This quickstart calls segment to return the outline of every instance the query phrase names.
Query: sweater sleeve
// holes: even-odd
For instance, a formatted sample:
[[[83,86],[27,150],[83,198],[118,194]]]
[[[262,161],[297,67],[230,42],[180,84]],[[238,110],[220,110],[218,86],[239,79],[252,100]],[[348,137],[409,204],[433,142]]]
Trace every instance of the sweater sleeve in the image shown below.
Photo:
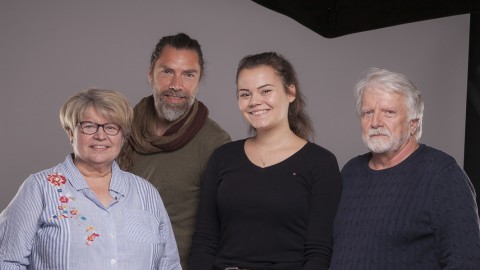
[[[334,155],[330,153],[322,159],[320,164],[316,164],[316,169],[313,175],[309,218],[307,230],[307,237],[305,247],[305,263],[303,269],[323,269],[328,270],[329,268],[332,251],[332,233],[333,223],[341,194],[341,178],[337,161]]]
[[[443,168],[437,176],[434,183],[432,222],[435,238],[437,242],[436,251],[440,263],[443,269],[478,269],[480,262],[480,236],[478,211],[475,199],[475,191],[468,177],[456,163]]]
[[[199,270],[212,269],[216,253],[219,229],[219,218],[217,214],[217,193],[220,175],[215,160],[215,154],[213,154],[208,163],[205,174],[205,179],[203,185],[201,194],[197,219],[196,229],[192,239],[192,245],[190,254],[189,265],[189,270]]]

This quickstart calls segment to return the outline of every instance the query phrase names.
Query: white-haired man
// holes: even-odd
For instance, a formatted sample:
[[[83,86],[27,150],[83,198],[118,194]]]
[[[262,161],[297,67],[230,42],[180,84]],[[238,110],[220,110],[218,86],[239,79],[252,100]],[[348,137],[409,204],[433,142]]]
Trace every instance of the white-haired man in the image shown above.
[[[363,140],[370,152],[352,159],[342,168],[343,191],[334,226],[334,243],[331,270],[366,269],[370,270],[399,269],[480,269],[480,236],[479,221],[474,189],[468,177],[453,158],[447,154],[419,142],[422,132],[422,121],[424,104],[419,90],[404,75],[383,69],[374,68],[356,86],[357,111],[360,118]]]

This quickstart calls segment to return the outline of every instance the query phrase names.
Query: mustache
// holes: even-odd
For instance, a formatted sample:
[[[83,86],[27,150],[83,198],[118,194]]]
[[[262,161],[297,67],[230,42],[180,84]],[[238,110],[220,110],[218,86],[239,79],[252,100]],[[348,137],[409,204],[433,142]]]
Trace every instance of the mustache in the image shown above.
[[[385,129],[381,129],[377,128],[378,129],[369,129],[368,134],[369,136],[378,135],[391,136],[391,135],[389,131]]]
[[[175,90],[171,88],[169,88],[161,93],[161,96],[169,96],[173,97],[186,98],[188,99],[193,98],[190,95],[182,91]]]

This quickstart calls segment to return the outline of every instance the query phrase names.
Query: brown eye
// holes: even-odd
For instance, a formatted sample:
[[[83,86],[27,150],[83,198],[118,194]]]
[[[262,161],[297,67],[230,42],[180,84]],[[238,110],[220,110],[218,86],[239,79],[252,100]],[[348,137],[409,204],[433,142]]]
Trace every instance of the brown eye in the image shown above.
[[[261,92],[262,95],[264,95],[272,91],[271,89],[263,89]]]
[[[251,96],[250,92],[246,91],[240,91],[238,95],[239,98],[247,98]]]

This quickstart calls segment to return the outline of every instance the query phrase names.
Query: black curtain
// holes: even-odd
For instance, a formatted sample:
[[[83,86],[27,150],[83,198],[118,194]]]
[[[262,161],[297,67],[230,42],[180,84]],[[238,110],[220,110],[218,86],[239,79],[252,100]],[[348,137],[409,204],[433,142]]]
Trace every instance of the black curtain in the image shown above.
[[[252,0],[256,3],[287,16],[316,32],[326,38],[332,38],[348,34],[418,21],[444,17],[448,16],[480,12],[480,0]]]
[[[464,169],[469,176],[476,189],[477,195],[477,201],[479,201],[480,185],[480,163],[479,159],[480,151],[480,13],[475,14],[471,14],[470,21],[469,61],[468,70],[467,100],[466,117],[465,139],[464,162]]]

